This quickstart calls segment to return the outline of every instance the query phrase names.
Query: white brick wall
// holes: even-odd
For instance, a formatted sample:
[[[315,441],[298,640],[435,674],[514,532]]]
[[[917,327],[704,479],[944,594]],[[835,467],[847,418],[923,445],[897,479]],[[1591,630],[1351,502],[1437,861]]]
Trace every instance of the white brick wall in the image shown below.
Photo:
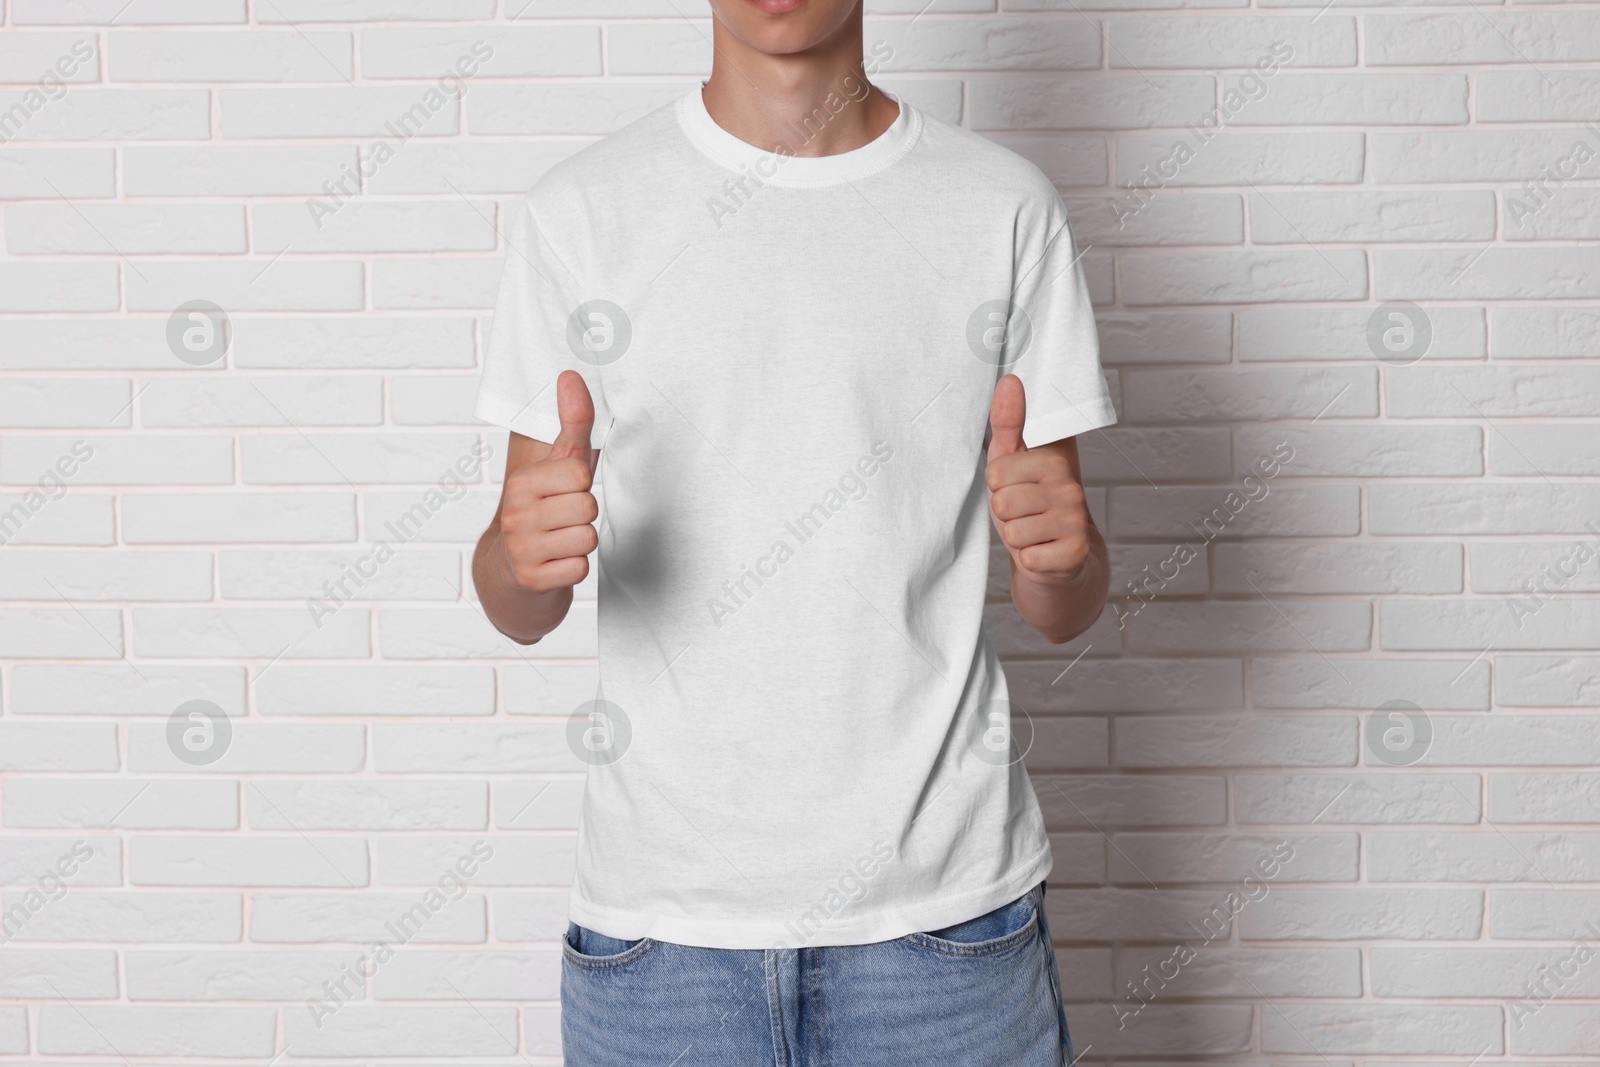
[[[925,110],[982,131],[1040,163],[1069,199],[1123,422],[1083,442],[1091,503],[1112,544],[1117,608],[1065,649],[1043,644],[1006,607],[998,565],[991,617],[1038,735],[1029,759],[1057,847],[1051,907],[1076,1042],[1091,1061],[1362,1065],[1600,1056],[1600,452],[1600,8],[1595,2],[1380,4],[1283,0],[869,0],[869,37],[894,49],[883,80]],[[0,514],[0,896],[0,1063],[239,1062],[558,1062],[557,959],[582,768],[565,748],[565,717],[588,693],[595,649],[592,582],[562,630],[531,650],[498,638],[472,603],[466,555],[492,508],[504,441],[469,416],[510,206],[546,166],[689,87],[709,63],[705,0],[0,0]],[[179,360],[167,337],[174,308],[202,298],[232,318],[226,358]],[[1417,301],[1428,352],[1383,350],[1383,301]],[[430,86],[481,40],[494,49],[459,101],[425,104]],[[189,750],[171,717],[192,700],[222,711],[210,749]],[[408,114],[416,133],[357,190],[349,175]],[[409,919],[405,948],[362,982],[359,957]],[[1271,478],[1241,479],[1283,447],[1294,454]],[[373,570],[373,551],[402,527],[406,543]],[[456,467],[463,487],[427,496]],[[319,229],[309,200],[338,209]]]

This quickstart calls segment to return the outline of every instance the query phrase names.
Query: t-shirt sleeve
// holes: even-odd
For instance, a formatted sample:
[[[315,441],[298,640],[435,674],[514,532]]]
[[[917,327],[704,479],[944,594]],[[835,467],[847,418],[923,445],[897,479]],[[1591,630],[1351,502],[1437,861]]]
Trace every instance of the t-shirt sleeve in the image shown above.
[[[562,370],[572,369],[584,376],[595,405],[596,417],[591,436],[592,447],[601,447],[612,420],[603,393],[600,366],[604,357],[588,340],[614,329],[602,301],[593,309],[579,295],[579,283],[535,215],[527,197],[517,209],[508,232],[508,249],[496,301],[474,413],[479,419],[541,441],[552,442],[559,431],[556,380]],[[575,315],[584,323],[573,328]]]
[[[1062,202],[1052,189],[1050,197],[1019,219],[1012,333],[1013,340],[1019,325],[1029,332],[1023,353],[1001,371],[1020,377],[1026,391],[1025,444],[1031,447],[1074,436],[1118,421],[1100,364],[1096,326],[1081,261],[1081,250],[1076,247]]]

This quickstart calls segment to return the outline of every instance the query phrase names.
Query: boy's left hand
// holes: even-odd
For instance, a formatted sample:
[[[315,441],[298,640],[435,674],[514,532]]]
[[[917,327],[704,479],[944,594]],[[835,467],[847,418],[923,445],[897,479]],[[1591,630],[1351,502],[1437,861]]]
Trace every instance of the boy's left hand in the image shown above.
[[[1047,584],[1068,584],[1077,578],[1091,554],[1090,530],[1092,525],[1083,488],[1067,454],[1053,447],[1026,448],[1022,436],[1026,407],[1024,384],[1014,374],[1001,378],[993,395],[990,416],[991,435],[985,472],[992,520],[1017,569],[1037,582]]]

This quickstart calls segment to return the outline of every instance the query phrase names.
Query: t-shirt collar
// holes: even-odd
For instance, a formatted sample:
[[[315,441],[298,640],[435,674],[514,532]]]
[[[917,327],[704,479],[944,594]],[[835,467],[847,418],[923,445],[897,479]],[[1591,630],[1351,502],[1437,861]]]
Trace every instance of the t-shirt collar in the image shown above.
[[[843,153],[821,156],[785,156],[743,141],[717,124],[706,108],[702,93],[703,82],[680,100],[677,116],[686,135],[700,151],[724,166],[737,171],[752,171],[765,184],[796,187],[830,185],[861,178],[886,168],[909,152],[921,130],[921,116],[898,95],[882,90],[899,105],[899,114],[887,129],[870,143]],[[795,126],[789,143],[793,148],[801,145],[814,130]]]

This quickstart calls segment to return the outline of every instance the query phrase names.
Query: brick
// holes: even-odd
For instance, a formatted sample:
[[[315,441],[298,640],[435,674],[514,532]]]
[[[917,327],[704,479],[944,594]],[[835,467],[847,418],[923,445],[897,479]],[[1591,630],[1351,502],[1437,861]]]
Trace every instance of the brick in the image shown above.
[[[95,34],[63,32],[11,33],[0,47],[0,83],[43,83],[48,76],[48,84],[59,94],[61,84],[70,85],[97,81],[99,60],[98,39]]]
[[[124,644],[122,620],[118,611],[103,609],[79,610],[68,608],[12,608],[0,610],[0,657],[78,658],[93,659],[115,658],[122,655]]]
[[[1075,136],[1046,133],[1023,133],[1013,134],[1001,131],[991,131],[983,136],[1033,162],[1058,187],[1089,186],[1098,187],[1107,183],[1109,172],[1108,150],[1105,139],[1099,136]]]
[[[7,141],[66,140],[76,141],[165,140],[203,140],[209,136],[208,95],[204,90],[182,89],[79,88],[55,99],[45,98],[43,106],[35,106],[22,91],[0,91],[0,133]]]
[[[1600,823],[1600,784],[1593,775],[1575,774],[1494,774],[1489,777],[1489,815],[1494,821],[1522,823]],[[1595,861],[1594,850],[1600,846],[1600,840],[1591,835],[1553,835],[1556,845],[1570,840],[1573,851],[1581,851],[1592,865]],[[1597,880],[1591,871],[1586,880]]]
[[[236,1056],[271,1056],[275,1044],[274,1029],[276,1012],[270,1008],[110,1006],[89,1005],[64,1007],[46,1006],[39,1011],[39,1051],[52,1054],[215,1057]]]
[[[444,874],[463,877],[478,887],[570,884],[575,849],[574,836],[528,836],[498,837],[491,847],[483,837],[456,835],[382,836],[375,841],[377,881],[382,885],[440,886]],[[459,867],[463,858],[477,857],[480,861],[469,875]],[[493,853],[485,857],[481,851],[487,845]]]
[[[1170,186],[1337,184],[1358,184],[1363,174],[1365,147],[1362,134],[1330,132],[1312,134],[1296,132],[1264,133],[1226,129],[1201,144],[1192,132],[1182,133],[1117,135],[1115,185],[1158,189]],[[1198,117],[1186,117],[1183,122],[1199,121]]]
[[[28,777],[12,779],[3,784],[7,827],[113,829],[197,829],[236,830],[239,826],[236,786],[221,780],[188,782],[120,779],[112,781]]]
[[[366,369],[419,367],[473,367],[475,358],[472,324],[470,318],[385,316],[381,318],[345,317],[253,319],[236,324],[234,358],[239,367],[267,369],[306,367],[319,369],[351,368]]]
[[[1205,542],[1219,537],[1312,536],[1354,535],[1359,530],[1359,496],[1355,486],[1312,487],[1276,486],[1266,496],[1234,513],[1228,502],[1230,490],[1223,487],[1155,489],[1121,485],[1113,490],[1110,528],[1117,538],[1173,538],[1194,548],[1203,548]]]
[[[1117,988],[1125,990],[1127,982],[1149,981],[1157,993],[1177,997],[1357,997],[1361,990],[1360,955],[1356,949],[1328,948],[1227,947],[1209,945],[1183,966],[1174,980],[1162,981],[1171,968],[1172,947],[1155,950],[1142,946],[1122,950],[1117,960]]]
[[[1491,418],[1600,416],[1600,368],[1582,367],[1565,368],[1558,377],[1538,366],[1494,365],[1475,367],[1434,367],[1414,366],[1397,369],[1386,376],[1386,407],[1389,414],[1401,417],[1427,417],[1450,416]],[[1512,439],[1520,441],[1529,428],[1518,426]]]
[[[1006,671],[1013,699],[1030,713],[1047,712],[1183,710],[1235,708],[1243,703],[1242,671],[1236,662],[1210,659],[1125,659],[1102,661],[1084,658],[1068,669],[1069,656],[1056,663],[1009,662]]]
[[[249,837],[141,836],[130,843],[129,874],[133,885],[193,886],[340,887],[359,888],[368,884],[368,852],[364,841],[325,837],[314,840],[301,836],[272,836],[257,834]]]
[[[524,142],[454,143],[408,143],[406,151],[390,160],[364,184],[368,193],[405,195],[426,194],[455,194],[456,190],[469,195],[511,195],[523,193],[556,164],[593,142],[591,137]]]
[[[1097,317],[1101,359],[1106,365],[1149,363],[1224,363],[1228,361],[1232,343],[1232,316],[1226,312],[1132,312],[1117,310],[1106,312]]]
[[[1158,1002],[1135,1010],[1139,1013],[1123,1025],[1112,1010],[1078,1010],[1070,1031],[1074,1048],[1094,1047],[1115,1052],[1120,1057],[1239,1056],[1252,1046],[1252,1018],[1246,1005],[1165,1004]],[[1056,920],[1052,918],[1052,929],[1060,928]],[[1117,0],[1096,0],[1100,3],[1113,3]],[[1192,936],[1186,933],[1173,936]]]
[[[347,22],[397,20],[412,21],[486,20],[494,15],[495,7],[494,0],[272,0],[270,8],[265,5],[256,18],[265,23],[330,21]],[[519,11],[506,13],[513,19],[522,17]]]
[[[0,545],[110,545],[113,541],[112,497],[106,496],[89,496],[81,493],[64,496],[51,496],[35,489],[20,494],[0,493]]]
[[[480,894],[468,894],[429,914],[425,923],[414,919],[424,894],[385,892],[368,889],[358,894],[305,892],[252,894],[250,937],[253,942],[273,944],[299,944],[354,941],[364,943],[394,939],[396,927],[411,934],[409,943],[482,943],[486,937],[486,899]]]
[[[433,1000],[558,1000],[561,966],[561,950],[552,948],[526,951],[488,951],[466,952],[436,951],[402,953],[376,977],[374,984],[376,999]]]
[[[230,657],[309,658],[366,657],[370,652],[365,611],[353,608],[320,619],[301,609],[209,608],[143,608],[132,611],[133,649],[138,656]]]
[[[1175,419],[1258,420],[1328,416],[1336,418],[1369,417],[1377,415],[1377,384],[1375,368],[1231,368],[1124,371],[1126,416],[1131,421],[1170,421]],[[1284,462],[1283,469],[1297,473],[1294,458]]]
[[[1268,76],[1268,96],[1278,88],[1276,69],[1279,65],[1330,67],[1356,64],[1356,19],[1339,15],[1324,20],[1296,17],[1204,19],[1128,16],[1109,19],[1110,66],[1139,69],[1190,68],[1209,70],[1224,68],[1274,69]]]
[[[323,982],[338,981],[353,959],[349,951],[200,951],[165,949],[128,951],[125,955],[129,999],[135,1001],[161,1000],[176,1001],[261,1000],[312,1001],[326,997]]]
[[[7,554],[11,566],[0,574],[0,599],[53,599],[59,595],[72,600],[129,600],[162,601],[207,600],[211,598],[211,560],[203,553],[124,552],[120,553],[32,552],[14,548]]]
[[[274,263],[249,261],[146,262],[127,278],[129,309],[169,314],[184,302],[199,298],[209,299],[231,315],[241,311],[357,310],[363,306],[361,263],[297,260],[290,256]]]
[[[123,538],[130,544],[282,543],[351,542],[356,536],[354,498],[348,493],[235,493],[221,497],[211,494],[155,495],[132,495],[122,498]]]
[[[1080,454],[1085,480],[1118,483],[1146,480],[1218,480],[1227,478],[1232,471],[1226,429],[1219,427],[1159,428],[1128,427],[1100,431],[1079,437]]]
[[[1600,511],[1600,493],[1588,485],[1536,482],[1505,482],[1468,485],[1374,485],[1369,489],[1368,511],[1370,530],[1376,534],[1582,534]]]
[[[688,83],[491,83],[475,84],[466,102],[467,130],[475,135],[552,134],[607,134],[681,97],[689,91]]]
[[[268,715],[382,716],[421,715],[491,715],[494,710],[494,677],[489,669],[437,666],[421,667],[399,667],[368,665],[356,668],[280,666],[260,682],[257,692],[259,710]]]
[[[115,837],[84,834],[67,836],[15,835],[0,836],[4,848],[0,852],[0,884],[36,888],[47,874],[69,887],[119,886],[121,882],[121,841]]]
[[[1114,727],[1115,765],[1125,767],[1352,766],[1357,758],[1357,721],[1345,716],[1292,717],[1226,716],[1135,716],[1118,719]]]
[[[0,427],[54,428],[89,427],[100,429],[113,425],[124,427],[130,425],[131,390],[128,382],[120,379],[17,379],[7,379],[5,394],[0,396]]]
[[[241,440],[241,470],[246,484],[277,485],[317,485],[391,483],[435,484],[451,473],[454,462],[461,457],[472,457],[477,435],[447,434],[313,434],[290,432],[247,436]]]
[[[1488,710],[1488,664],[1475,659],[1447,660],[1412,660],[1328,661],[1313,659],[1258,659],[1252,662],[1252,697],[1257,706],[1311,709],[1330,707],[1345,707],[1372,710],[1392,700],[1405,699],[1426,708],[1448,710]]]
[[[537,773],[580,770],[579,763],[566,746],[564,722],[508,725],[476,723],[469,725],[378,723],[373,728],[373,768],[381,773]]]
[[[233,741],[222,757],[204,767],[207,773],[353,773],[365,766],[364,727],[357,725],[265,725],[245,720],[233,723]],[[194,766],[178,759],[169,746],[165,722],[158,724],[135,723],[128,728],[128,770],[142,772],[192,771]]]
[[[1483,892],[1475,889],[1391,889],[1365,886],[1345,889],[1278,888],[1239,915],[1239,934],[1245,940],[1301,939],[1316,940],[1404,939],[1409,940],[1477,938],[1483,919]]]
[[[1139,653],[1235,654],[1268,651],[1318,652],[1363,651],[1371,645],[1370,607],[1362,602],[1265,602],[1259,599],[1254,601],[1162,602],[1147,605],[1129,625],[1128,648]]]
[[[1272,449],[1285,440],[1294,448],[1295,459],[1290,468],[1296,476],[1372,477],[1409,476],[1466,476],[1483,474],[1483,432],[1474,426],[1354,426],[1331,424],[1315,427],[1243,426],[1234,433],[1235,469],[1247,473],[1258,457],[1272,454]]]
[[[1595,190],[1579,188],[1564,188],[1548,199],[1509,193],[1505,197],[1503,231],[1510,240],[1531,240],[1592,238],[1600,235],[1600,225],[1596,221],[1596,212],[1600,212],[1600,197]]]
[[[1363,252],[1332,249],[1325,251],[1256,251],[1148,253],[1130,253],[1120,256],[1123,301],[1129,305],[1204,304],[1312,300],[1352,300],[1364,297],[1367,287],[1367,267]],[[1403,252],[1379,253],[1396,257]]]
[[[397,375],[390,379],[392,421],[397,425],[481,426],[473,413],[479,384],[479,376],[475,374],[455,375]]]
[[[245,0],[143,0],[135,7],[126,6],[126,0],[78,0],[64,6],[57,0],[12,0],[11,21],[18,25],[107,25],[114,19],[118,25],[192,24],[242,24],[246,22]]]
[[[1546,169],[1571,156],[1575,144],[1582,142],[1594,149],[1594,138],[1575,130],[1532,129],[1510,130],[1441,131],[1368,134],[1368,140],[1372,158],[1372,173],[1378,184],[1451,183],[1494,181],[1514,182],[1542,177]]]
[[[1589,889],[1497,889],[1490,890],[1491,935],[1496,939],[1559,940],[1570,941],[1593,938],[1593,892]]]
[[[1364,542],[1359,544],[1311,544],[1300,542],[1282,544],[1219,541],[1212,547],[1213,588],[1216,592],[1241,595],[1260,593],[1318,594],[1459,593],[1463,588],[1462,548],[1454,544]],[[1397,664],[1402,670],[1424,668],[1429,664]],[[1359,666],[1383,671],[1385,661]],[[1452,677],[1460,670],[1445,663],[1444,668]],[[1255,680],[1257,698],[1263,680],[1258,674]],[[1298,677],[1295,686],[1302,686],[1308,679]]]
[[[346,170],[355,170],[358,152],[348,145],[322,144],[256,146],[246,145],[197,144],[170,146],[130,146],[123,149],[123,187],[129,196],[259,196],[284,195],[327,196],[324,184],[338,180]]]
[[[1511,1050],[1514,1054],[1557,1055],[1563,1054],[1580,1056],[1589,1054],[1600,1040],[1600,1024],[1592,1005],[1553,1004],[1544,1006],[1535,1014],[1526,1018],[1526,1025],[1520,1029],[1513,1027],[1511,1031]]]
[[[353,42],[350,33],[327,31],[276,31],[256,28],[244,33],[233,31],[113,31],[109,33],[108,69],[111,82],[272,82],[350,80],[354,72],[352,61]]]
[[[1057,830],[1110,829],[1120,827],[1187,825],[1220,825],[1225,819],[1224,778],[1216,776],[1184,775],[1143,776],[1043,775],[1035,778],[1035,789],[1047,826]]]
[[[1351,360],[1365,363],[1375,358],[1367,339],[1367,326],[1376,308],[1275,308],[1244,308],[1239,315],[1239,357],[1241,361]],[[1433,336],[1426,354],[1435,358],[1483,358],[1486,353],[1486,325],[1482,308],[1433,307],[1424,309]],[[1430,192],[1432,199],[1448,199],[1449,193]],[[1274,202],[1282,207],[1284,194],[1274,194]]]
[[[1600,707],[1600,656],[1501,656],[1496,659],[1495,696],[1500,705],[1530,707]]]
[[[1315,124],[1372,126],[1466,124],[1468,117],[1466,77],[1454,75],[1384,74],[1366,72],[1347,75],[1324,74],[1280,75],[1268,82],[1266,93],[1259,101],[1241,109],[1231,122],[1241,125],[1282,125]],[[1251,85],[1240,85],[1240,75],[1223,78],[1223,91],[1249,92]]]
[[[138,399],[140,424],[146,428],[224,426],[278,427],[377,425],[383,422],[382,379],[375,376],[338,375],[287,376],[169,377],[141,381]]]
[[[1373,993],[1381,997],[1453,997],[1526,998],[1528,987],[1543,988],[1556,997],[1600,995],[1600,971],[1579,969],[1564,980],[1551,973],[1573,950],[1569,947],[1494,948],[1475,946],[1468,948],[1402,948],[1376,947],[1370,952]],[[1562,970],[1571,970],[1573,964],[1568,960]],[[1513,1013],[1513,1032],[1519,1029]]]
[[[1293,1004],[1277,1006],[1262,1017],[1262,1050],[1272,1053],[1364,1054],[1374,1052],[1397,1054],[1497,1054],[1503,1051],[1502,1012],[1498,1006],[1384,1005],[1372,1004],[1328,1006]]]
[[[1491,192],[1474,190],[1416,192],[1407,190],[1372,192],[1291,192],[1253,193],[1249,198],[1252,241],[1259,244],[1300,244],[1322,242],[1489,241],[1495,234],[1495,198]],[[1344,313],[1342,309],[1309,309],[1299,314]],[[1443,315],[1471,309],[1437,309]]]
[[[591,657],[597,654],[594,607],[576,600],[563,623],[532,648],[523,648],[497,632],[477,607],[425,609],[381,609],[378,613],[378,632],[383,654],[390,659],[459,658],[560,658]]]
[[[1272,835],[1231,833],[1219,834],[1119,833],[1113,838],[1110,854],[1112,880],[1129,884],[1147,884],[1147,878],[1160,884],[1210,882],[1232,886],[1248,876],[1271,883],[1304,881],[1356,881],[1359,846],[1357,835],[1340,833]]]
[[[283,203],[257,204],[252,210],[255,238],[259,246],[274,250],[288,248],[295,252],[417,252],[492,251],[497,243],[494,204],[463,201],[398,201],[337,203],[330,198],[316,202],[329,210],[313,213],[306,205]]]
[[[1242,774],[1235,779],[1237,819],[1243,824],[1476,824],[1481,820],[1478,801],[1480,786],[1477,775],[1352,773],[1348,774]]]
[[[82,312],[115,310],[117,306],[117,267],[111,263],[81,261],[68,263],[36,263],[0,262],[0,312]]]
[[[1375,14],[1366,19],[1367,64],[1375,66],[1393,64],[1420,65],[1560,62],[1600,59],[1600,15],[1587,11],[1553,12],[1414,14]]]
[[[324,88],[229,88],[216,91],[222,136],[231,139],[313,137],[376,138],[388,141],[422,137],[452,136],[460,133],[456,98],[435,84],[398,87],[337,85]]]
[[[514,1008],[491,1006],[433,1007],[429,1006],[379,1007],[346,1004],[334,1015],[318,1019],[306,1011],[287,1012],[285,1031],[288,1044],[306,1054],[320,1057],[379,1056],[501,1056],[507,1051],[507,1035],[517,1033],[517,1016]]]
[[[1600,473],[1600,434],[1594,424],[1580,425],[1535,426],[1521,425],[1500,428],[1489,440],[1489,468],[1492,473],[1519,476],[1577,475]]]
[[[192,894],[165,892],[98,892],[68,894],[35,916],[18,936],[21,941],[42,942],[63,941],[113,943],[203,942],[222,943],[238,942],[241,932],[242,901],[238,894],[220,893]],[[8,910],[17,904],[21,894],[6,893],[3,903]]]
[[[1594,882],[1600,869],[1600,835],[1508,832],[1494,828],[1464,832],[1387,832],[1367,834],[1367,878],[1379,882]],[[1491,819],[1495,804],[1491,783]]]
[[[1477,651],[1490,644],[1499,649],[1548,650],[1562,648],[1592,649],[1595,634],[1600,633],[1600,602],[1557,599],[1544,604],[1532,613],[1512,612],[1509,601],[1497,597],[1448,602],[1433,600],[1390,600],[1381,605],[1382,648],[1408,650],[1448,649]]]
[[[420,599],[425,600],[454,599],[462,564],[459,553],[410,549],[398,544],[387,558],[377,546],[341,551],[224,551],[219,557],[222,596],[227,599],[300,600],[319,614],[338,609],[348,600]]]
[[[114,150],[110,148],[49,148],[31,146],[22,150],[0,148],[0,200],[63,196],[72,197],[108,197],[115,193]]]
[[[1184,75],[1124,75],[1086,74],[1055,77],[975,78],[969,84],[969,119],[974,130],[1087,129],[1115,129],[1129,127],[1176,126],[1208,116],[1214,103],[1214,82],[1211,77]]]
[[[21,714],[145,716],[169,717],[181,703],[200,698],[217,704],[227,715],[243,715],[245,708],[245,669],[237,666],[204,667],[143,664],[137,667],[130,663],[60,665],[39,663],[18,665],[12,672],[12,710]]]
[[[119,759],[115,725],[111,724],[39,723],[0,722],[0,770],[46,772],[79,771],[109,771],[117,769]]]
[[[1511,307],[1494,309],[1492,317],[1494,336],[1493,357],[1500,359],[1546,358],[1570,358],[1591,353],[1600,342],[1600,308],[1566,307]]]
[[[1600,718],[1509,714],[1489,716],[1449,716],[1434,714],[1432,718],[1433,741],[1421,763],[1434,766],[1560,766],[1600,762]]]
[[[16,484],[35,480],[39,471],[48,470],[64,452],[70,439],[75,451],[79,441],[90,451],[70,480],[75,485],[208,485],[227,484],[233,482],[233,454],[231,437],[219,436],[141,434],[137,436],[86,435],[69,439],[61,436],[37,437],[11,436],[0,454],[0,482]]]
[[[530,779],[495,783],[492,803],[495,814],[495,828],[500,829],[577,831],[584,784],[581,780],[534,780]]]
[[[376,260],[371,267],[372,307],[380,309],[485,309],[492,308],[503,271],[503,262],[497,258],[424,259]]]
[[[0,995],[16,999],[114,999],[118,992],[117,960],[114,952],[96,949],[88,950],[66,949],[40,950],[20,949],[7,945],[7,970],[0,978]]]
[[[564,935],[567,923],[567,893],[547,890],[497,892],[492,895],[495,915],[495,934],[498,941],[557,941]]]
[[[1158,245],[1239,244],[1244,240],[1243,205],[1237,196],[1203,195],[1199,196],[1158,196],[1134,213],[1123,199],[1067,199],[1066,204],[1073,227],[1073,236],[1082,246],[1125,247]]]
[[[488,817],[488,791],[483,782],[365,782],[275,781],[246,783],[244,794],[251,829],[292,831],[327,830],[415,831],[486,828]]]
[[[1600,118],[1600,80],[1594,73],[1573,71],[1535,72],[1514,71],[1510,72],[1487,72],[1477,75],[1476,117],[1484,122],[1571,121],[1591,123]],[[1592,131],[1589,136],[1591,147],[1596,140]],[[1590,21],[1592,25],[1600,27],[1600,23]]]
[[[422,78],[438,80],[448,76],[465,82],[471,94],[475,77],[510,78],[597,76],[602,73],[600,28],[593,26],[487,26],[480,24],[469,27],[376,27],[360,31],[360,64],[364,79]],[[452,79],[447,85],[454,90],[459,83]]]

